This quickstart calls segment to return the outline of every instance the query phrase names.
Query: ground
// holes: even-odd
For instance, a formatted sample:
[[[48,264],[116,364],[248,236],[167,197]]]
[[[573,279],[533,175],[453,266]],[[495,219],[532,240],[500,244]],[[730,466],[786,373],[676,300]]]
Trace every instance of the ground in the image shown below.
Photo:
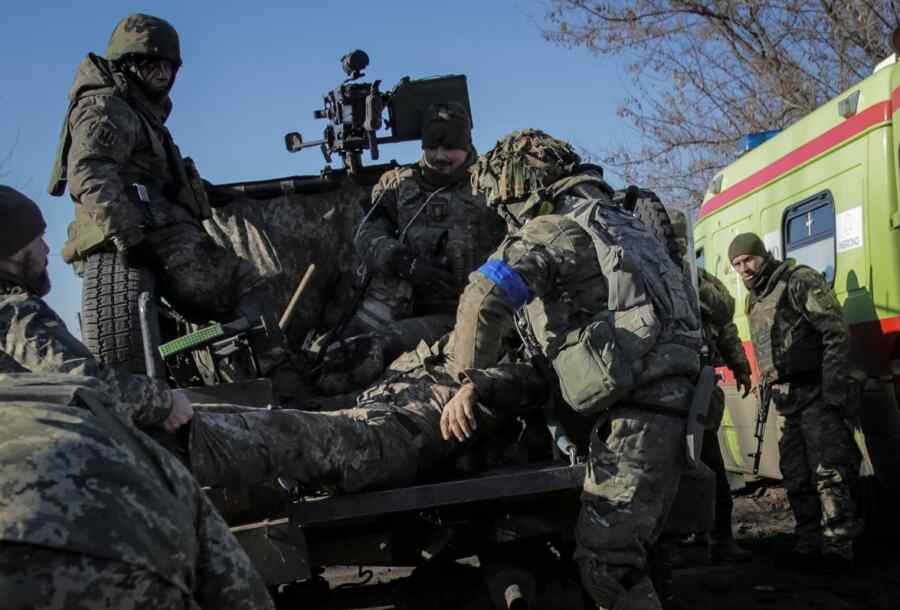
[[[678,604],[672,607],[735,610],[879,610],[900,609],[900,553],[893,552],[894,545],[882,535],[880,527],[874,536],[872,530],[861,547],[856,567],[847,574],[825,574],[799,566],[776,566],[777,555],[790,549],[793,521],[783,489],[774,482],[748,486],[735,499],[734,529],[740,544],[755,554],[752,563],[716,567],[705,560],[705,546],[682,546],[686,563],[674,573],[674,588]],[[414,580],[407,569],[373,568],[361,577],[356,568],[329,569],[324,575],[333,589],[332,604],[318,607],[355,609],[396,608],[464,608],[472,610],[492,608],[479,592],[485,590],[474,560]],[[569,588],[555,586],[540,593],[532,608],[582,608],[582,603]],[[369,584],[359,587],[353,585],[367,579]],[[285,608],[304,607],[285,604]]]

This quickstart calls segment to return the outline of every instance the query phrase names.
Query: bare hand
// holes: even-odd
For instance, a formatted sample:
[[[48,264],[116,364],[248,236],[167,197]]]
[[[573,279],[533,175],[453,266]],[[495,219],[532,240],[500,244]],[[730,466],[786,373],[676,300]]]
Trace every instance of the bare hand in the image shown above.
[[[167,418],[163,423],[163,427],[168,433],[173,433],[192,419],[194,412],[191,402],[183,392],[179,390],[172,390],[170,393],[172,397],[172,408]]]
[[[440,426],[443,439],[450,441],[452,437],[461,442],[469,438],[477,428],[477,424],[475,416],[475,405],[477,398],[473,384],[467,383],[460,388],[447,404],[442,412]]]
[[[752,385],[751,378],[749,374],[740,374],[736,376],[736,384],[738,391],[743,390],[742,398],[746,398],[751,391]]]

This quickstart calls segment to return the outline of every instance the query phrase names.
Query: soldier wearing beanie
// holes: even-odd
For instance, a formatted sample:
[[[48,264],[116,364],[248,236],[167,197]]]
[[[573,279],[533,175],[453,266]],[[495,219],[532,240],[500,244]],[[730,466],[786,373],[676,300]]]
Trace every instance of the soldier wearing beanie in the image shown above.
[[[25,370],[37,373],[67,373],[100,378],[108,384],[118,398],[128,405],[130,419],[138,426],[148,428],[161,425],[172,432],[190,417],[191,405],[182,394],[170,392],[166,383],[141,376],[119,373],[101,365],[84,345],[69,332],[64,322],[43,299],[49,292],[51,284],[47,272],[49,249],[43,237],[45,222],[38,205],[15,189],[0,185],[0,213],[3,219],[0,246],[0,350],[5,356],[0,362],[8,365],[7,372]]]
[[[853,540],[860,532],[862,525],[852,494],[861,458],[846,420],[854,416],[861,397],[860,373],[852,368],[849,358],[849,330],[834,294],[820,273],[791,259],[779,261],[767,252],[761,239],[752,232],[736,235],[728,250],[730,262],[748,290],[746,311],[761,382],[769,384],[774,405],[783,422],[779,443],[781,472],[795,518],[795,550],[791,560],[820,561],[827,569],[848,569],[853,558]]]
[[[505,233],[503,221],[485,205],[483,196],[473,193],[469,185],[468,170],[477,158],[471,139],[471,121],[467,109],[457,102],[432,105],[423,116],[422,135],[423,154],[419,162],[387,172],[373,189],[369,210],[357,232],[354,245],[366,267],[366,294],[358,311],[345,334],[374,333],[380,337],[385,362],[416,346],[421,339],[431,343],[451,329],[458,299],[470,273],[481,264],[499,243]]]
[[[0,282],[20,284],[39,296],[44,296],[50,291],[50,281],[46,271],[49,250],[43,239],[46,224],[39,208],[33,201],[9,186],[0,185],[0,217],[3,221],[0,225]]]

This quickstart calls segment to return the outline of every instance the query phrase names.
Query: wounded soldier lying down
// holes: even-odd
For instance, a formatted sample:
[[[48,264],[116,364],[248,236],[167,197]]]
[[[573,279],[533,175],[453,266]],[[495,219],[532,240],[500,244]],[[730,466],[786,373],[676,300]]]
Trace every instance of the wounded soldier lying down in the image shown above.
[[[462,385],[475,392],[469,396],[478,401],[478,420],[488,425],[521,413],[543,402],[547,388],[531,366],[524,364],[503,364],[487,370],[468,370],[455,377],[445,355],[449,351],[446,337],[429,348],[424,343],[415,351],[407,353],[394,362],[385,380],[364,392],[354,407],[330,412],[249,409],[232,412],[195,412],[190,435],[190,463],[195,476],[203,486],[238,487],[262,483],[277,477],[291,478],[307,487],[346,492],[405,485],[459,451],[460,445],[445,438],[466,438],[471,431],[465,415],[469,405],[459,398],[447,406]]]

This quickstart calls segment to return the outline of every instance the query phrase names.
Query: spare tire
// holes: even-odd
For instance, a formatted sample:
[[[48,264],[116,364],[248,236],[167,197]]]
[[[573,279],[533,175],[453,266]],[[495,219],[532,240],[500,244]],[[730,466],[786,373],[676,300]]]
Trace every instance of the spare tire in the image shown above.
[[[672,259],[680,265],[679,248],[675,240],[675,233],[668,212],[657,195],[652,191],[645,189],[639,189],[639,193],[634,210],[635,216],[664,244]]]
[[[141,292],[148,291],[153,295],[154,287],[154,277],[148,270],[128,266],[119,253],[100,252],[88,256],[84,265],[82,292],[81,325],[84,342],[93,354],[104,364],[134,373],[146,373],[139,313],[138,298]]]

